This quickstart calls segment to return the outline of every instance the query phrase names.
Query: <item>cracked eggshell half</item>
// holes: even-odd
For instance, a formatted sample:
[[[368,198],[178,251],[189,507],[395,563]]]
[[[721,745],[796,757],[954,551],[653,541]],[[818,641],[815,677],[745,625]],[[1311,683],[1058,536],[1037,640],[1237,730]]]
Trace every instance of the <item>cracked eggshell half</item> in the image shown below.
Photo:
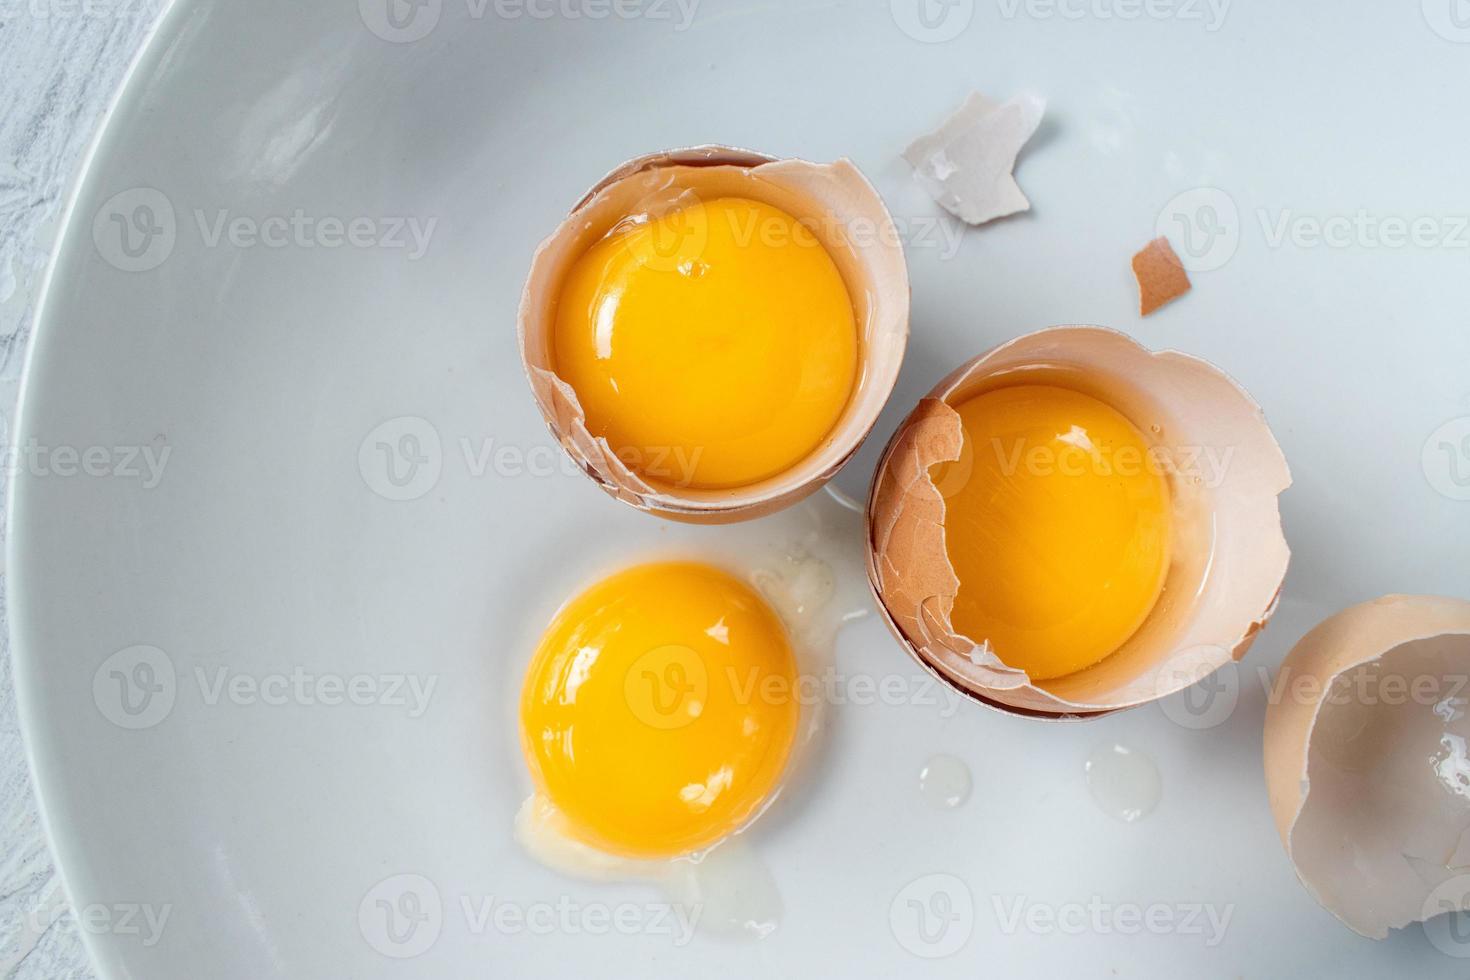
[[[891,216],[873,186],[848,159],[824,165],[796,159],[779,160],[746,150],[710,145],[651,154],[623,164],[594,186],[535,252],[518,311],[518,336],[523,365],[538,406],[553,435],[581,469],[609,494],[637,508],[670,518],[697,523],[726,523],[759,517],[790,505],[820,488],[851,458],[876,421],[896,381],[908,338],[909,282],[901,241]],[[621,222],[670,212],[692,201],[739,195],[779,207],[809,227],[831,256],[848,287],[860,333],[858,380],[841,417],[819,446],[803,460],[783,473],[744,487],[717,490],[682,487],[646,479],[620,459],[606,439],[591,435],[575,390],[556,373],[552,343],[557,305],[564,277],[578,257]]]
[[[1287,654],[1278,674],[1265,720],[1264,757],[1270,803],[1277,828],[1297,875],[1316,900],[1356,932],[1379,940],[1395,929],[1453,910],[1470,910],[1470,720],[1470,601],[1432,596],[1391,595],[1345,609],[1316,626]]]
[[[1233,380],[1207,362],[1173,351],[1151,352],[1120,332],[1093,326],[1058,326],[1024,336],[976,357],[938,384],[898,429],[878,464],[868,503],[868,572],[878,607],[902,645],[924,666],[978,702],[1013,714],[1054,719],[1088,718],[1153,701],[1189,686],[1244,654],[1275,608],[1290,555],[1281,527],[1278,497],[1291,483],[1287,463],[1258,406]],[[1147,437],[1170,482],[1173,511],[1171,561],[1162,593],[1143,625],[1116,651],[1094,666],[1061,678],[1033,682],[1024,671],[1007,666],[982,638],[957,633],[950,618],[959,583],[946,551],[944,523],[946,489],[933,481],[929,468],[986,449],[967,446],[956,406],[987,390],[1025,383],[1056,384],[1093,396],[1119,410]]]

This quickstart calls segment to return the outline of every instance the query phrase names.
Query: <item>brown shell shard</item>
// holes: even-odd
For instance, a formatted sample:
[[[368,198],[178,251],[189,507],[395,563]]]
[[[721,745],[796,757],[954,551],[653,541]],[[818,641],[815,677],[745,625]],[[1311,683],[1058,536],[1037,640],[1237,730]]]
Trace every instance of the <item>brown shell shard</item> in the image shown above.
[[[897,630],[929,665],[962,685],[980,680],[992,689],[1011,690],[1029,683],[1024,672],[1005,666],[988,646],[953,630],[951,615],[960,583],[948,558],[944,533],[945,501],[929,470],[937,464],[961,460],[964,449],[963,429],[958,413],[942,399],[931,397],[923,399],[895,438],[877,472],[870,502],[870,571],[875,591]]]
[[[1132,257],[1132,268],[1138,283],[1140,294],[1140,314],[1145,317],[1193,288],[1182,263],[1166,238],[1158,237]]]
[[[574,389],[553,372],[538,366],[528,366],[527,371],[534,391],[544,396],[549,426],[572,458],[581,464],[583,471],[612,495],[636,507],[641,506],[644,499],[656,493],[655,489],[622,462],[603,439],[595,438],[587,428]]]
[[[938,606],[939,620],[947,623],[959,582],[944,553],[944,500],[928,475],[930,466],[960,457],[963,437],[959,414],[939,399],[927,398],[922,401],[895,441],[889,464],[880,470],[871,503],[872,551],[879,587],[889,599],[896,625],[915,642],[927,643],[935,631],[946,633],[925,610],[931,603]]]

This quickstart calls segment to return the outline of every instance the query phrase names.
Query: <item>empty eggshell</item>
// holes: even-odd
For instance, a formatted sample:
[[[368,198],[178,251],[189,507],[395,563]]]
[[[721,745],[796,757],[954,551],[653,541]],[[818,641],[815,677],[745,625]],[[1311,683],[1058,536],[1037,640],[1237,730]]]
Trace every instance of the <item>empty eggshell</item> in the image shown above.
[[[1342,610],[1312,629],[1285,658],[1273,688],[1264,731],[1265,766],[1270,802],[1279,834],[1300,880],[1321,904],[1359,934],[1373,938],[1449,910],[1470,910],[1470,717],[1470,601],[1442,597],[1391,595]]]
[[[868,572],[879,609],[905,648],[927,668],[975,700],[1010,713],[1052,718],[1090,717],[1152,701],[1188,686],[1244,653],[1274,610],[1290,556],[1279,521],[1278,495],[1291,484],[1287,464],[1259,408],[1235,382],[1205,361],[1174,352],[1151,352],[1120,332],[1093,326],[1063,326],[1023,336],[973,359],[939,383],[899,428],[881,459],[869,496]],[[933,464],[961,460],[966,449],[956,405],[987,389],[1032,382],[1062,384],[1109,403],[1149,434],[1172,486],[1175,544],[1164,590],[1145,623],[1121,648],[1090,668],[1053,680],[1033,682],[1024,671],[1006,665],[984,639],[958,634],[949,620],[959,582],[945,550],[945,495],[929,475]]]
[[[535,252],[517,316],[520,351],[529,383],[549,428],[573,460],[608,493],[633,506],[666,517],[700,523],[723,523],[758,517],[794,503],[822,486],[853,454],[873,426],[897,378],[908,336],[909,283],[902,245],[893,220],[874,188],[849,160],[820,164],[795,159],[783,160],[724,146],[702,146],[647,155],[623,164],[597,184]],[[848,286],[860,331],[858,382],[842,415],[822,443],[804,460],[787,471],[748,486],[715,491],[650,482],[623,461],[605,439],[591,435],[575,390],[556,374],[551,339],[562,281],[574,261],[619,223],[638,215],[658,215],[692,200],[739,195],[779,207],[808,227],[829,252]]]

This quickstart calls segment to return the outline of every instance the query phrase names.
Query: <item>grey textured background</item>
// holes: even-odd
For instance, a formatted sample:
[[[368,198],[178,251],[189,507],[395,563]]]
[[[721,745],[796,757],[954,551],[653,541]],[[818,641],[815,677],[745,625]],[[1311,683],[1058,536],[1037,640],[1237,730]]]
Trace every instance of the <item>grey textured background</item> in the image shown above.
[[[20,377],[38,295],[66,200],[99,124],[132,59],[167,0],[0,0],[0,426],[9,447]],[[8,638],[0,607],[0,634],[6,647],[0,661],[0,977],[18,980],[59,980],[92,976],[78,927],[55,872],[37,812],[16,712]]]

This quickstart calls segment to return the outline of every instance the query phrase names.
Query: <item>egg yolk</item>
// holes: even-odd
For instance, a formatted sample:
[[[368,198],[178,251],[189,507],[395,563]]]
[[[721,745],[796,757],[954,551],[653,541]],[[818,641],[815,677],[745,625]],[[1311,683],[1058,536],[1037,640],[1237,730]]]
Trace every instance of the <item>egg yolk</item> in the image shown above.
[[[576,391],[590,432],[605,439],[626,465],[654,483],[703,489],[736,488],[776,475],[811,455],[833,428],[849,400],[858,370],[858,335],[851,298],[832,257],[808,228],[779,208],[744,198],[721,198],[692,205],[608,235],[583,254],[568,272],[557,304],[553,356],[556,373]]]
[[[1165,468],[1140,431],[1124,416],[1105,403],[1076,391],[1047,385],[1020,385],[986,392],[956,406],[963,428],[964,448],[959,460],[934,465],[929,472],[947,503],[944,519],[946,550],[960,583],[951,616],[956,629],[974,639],[988,641],[998,659],[1038,680],[1059,678],[1096,664],[1118,649],[1143,624],[1162,590],[1169,563],[1171,503]]]
[[[602,851],[630,857],[668,857],[695,851],[719,841],[751,819],[776,788],[792,749],[798,722],[795,659],[780,619],[756,592],[724,571],[698,563],[666,562],[638,566],[606,578],[569,602],[554,618],[532,661],[521,696],[522,745],[537,789],[562,813],[579,838]]]

